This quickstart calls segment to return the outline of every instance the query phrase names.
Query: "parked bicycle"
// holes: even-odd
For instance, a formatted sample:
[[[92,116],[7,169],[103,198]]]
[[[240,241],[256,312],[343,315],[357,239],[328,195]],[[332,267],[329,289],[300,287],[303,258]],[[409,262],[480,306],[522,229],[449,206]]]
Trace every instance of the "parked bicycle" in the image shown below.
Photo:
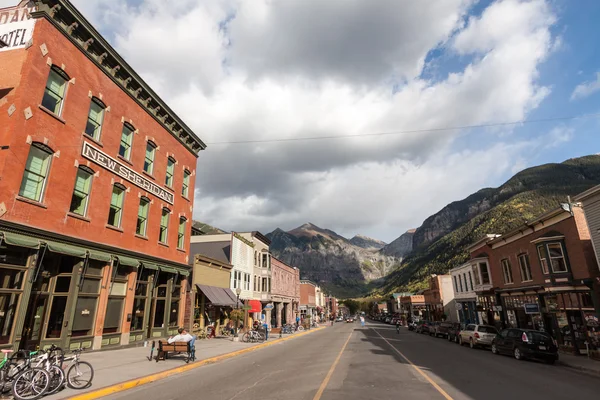
[[[264,342],[265,338],[265,334],[263,332],[256,330],[250,330],[243,334],[242,339],[243,342]]]
[[[73,389],[84,389],[91,386],[94,375],[94,371],[92,365],[88,362],[80,360],[81,354],[83,350],[82,348],[73,350],[73,355],[66,357],[63,356],[61,362],[61,367],[63,371],[66,370],[66,380],[69,387]],[[66,363],[65,367],[62,366]]]
[[[50,383],[50,376],[48,372],[42,368],[34,367],[31,366],[31,356],[37,354],[37,352],[32,352],[20,351],[9,357],[8,355],[14,352],[11,350],[2,350],[4,357],[0,362],[0,376],[2,387],[2,393],[7,393],[9,386],[13,396],[16,400],[35,400],[47,393]]]
[[[282,327],[282,333],[285,334],[290,334],[294,333],[295,329],[295,326],[293,325],[287,324]]]

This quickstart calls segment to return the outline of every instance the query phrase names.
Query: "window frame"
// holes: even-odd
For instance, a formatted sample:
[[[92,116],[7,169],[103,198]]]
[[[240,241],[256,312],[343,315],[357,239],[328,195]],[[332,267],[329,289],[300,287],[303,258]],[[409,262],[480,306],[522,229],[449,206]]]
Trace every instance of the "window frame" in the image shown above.
[[[128,161],[132,160],[131,159],[131,155],[133,144],[133,140],[135,129],[131,124],[127,122],[123,122],[122,134],[121,135],[120,143],[118,151],[118,155],[122,158]],[[129,132],[128,137],[130,138],[129,142],[124,141],[124,135],[127,129]],[[125,149],[123,156],[121,153],[121,148]],[[124,145],[123,147],[123,143],[128,146],[126,149]]]
[[[171,211],[168,208],[164,207],[161,210],[161,216],[159,228],[159,235],[158,242],[167,245],[168,243],[168,239],[169,219]],[[163,220],[166,215],[166,225],[163,226]],[[162,236],[164,232],[164,241],[162,240]]]
[[[185,236],[187,224],[187,218],[186,218],[182,216],[179,219],[178,233],[177,248],[183,250],[185,247]]]
[[[538,260],[540,264],[543,274],[547,275],[551,272],[550,271],[548,263],[548,253],[545,244],[541,244],[537,246],[537,248]],[[543,252],[544,254],[541,253]]]
[[[84,166],[78,166],[71,198],[71,202],[69,210],[70,213],[84,217],[86,217],[89,205],[89,200],[91,195],[94,173],[95,172],[88,167]],[[83,213],[81,214],[77,212],[72,209],[73,205],[73,200],[77,191],[77,182],[80,172],[82,172],[89,175],[89,183],[87,191],[89,192],[85,193],[85,202],[84,206]]]
[[[119,183],[114,183],[112,190],[111,197],[109,209],[109,218],[107,224],[108,225],[115,228],[121,228],[123,217],[123,212],[125,200],[126,187]],[[115,188],[121,190],[121,202],[118,213],[118,224],[114,225],[110,223],[110,211],[113,206],[113,202],[112,204]]]
[[[106,108],[107,108],[104,102],[97,97],[93,96],[91,99],[87,117],[86,124],[84,130],[85,135],[99,142],[101,138],[102,129],[105,116]],[[96,121],[90,119],[90,115],[92,110],[93,105],[98,106],[101,110],[101,115],[100,122]],[[88,124],[90,124],[90,121],[99,125],[94,130],[95,134],[89,134],[87,131]]]
[[[170,157],[167,157],[167,166],[165,176],[165,186],[170,187],[168,188],[173,188],[174,181],[174,177],[176,161],[172,156],[168,156]]]
[[[56,116],[61,117],[63,113],[65,100],[67,95],[68,88],[68,84],[71,78],[69,76],[65,71],[56,65],[53,64],[51,67],[47,78],[41,103],[40,103],[42,107],[49,111]],[[55,74],[64,80],[63,87],[64,89],[62,95],[57,94],[49,88],[50,77]],[[44,104],[44,99],[46,98],[47,92],[49,92],[56,96],[60,97],[59,105],[58,110],[49,108]],[[48,96],[53,97],[52,94]]]
[[[522,282],[528,282],[533,281],[532,273],[529,258],[527,253],[520,253],[517,258],[519,263],[519,267],[521,275],[521,278]],[[525,271],[523,268],[523,260],[525,263]],[[523,273],[526,272],[526,274]],[[527,279],[524,278],[529,278]]]
[[[188,169],[184,169],[183,174],[182,190],[181,194],[184,198],[188,199],[189,193],[189,184],[191,173]]]
[[[138,211],[136,221],[136,235],[144,237],[147,237],[147,230],[149,215],[149,209],[151,202],[151,200],[145,196],[141,196],[140,201],[138,207]],[[145,218],[142,223],[144,228],[142,233],[138,232],[138,228],[140,219],[140,212],[142,208],[142,206],[146,206],[146,214]]]
[[[561,274],[569,272],[569,268],[567,262],[565,249],[563,248],[563,244],[560,242],[552,242],[550,243],[546,243],[547,253],[548,257],[550,261],[550,267],[553,274]],[[555,271],[554,266],[553,259],[562,259],[564,266],[564,270]],[[561,255],[560,257],[552,257],[550,250],[550,246],[556,246],[560,249]]]
[[[42,203],[45,193],[49,176],[54,151],[50,147],[38,142],[33,142],[30,147],[22,176],[19,192],[19,196],[36,202]],[[41,181],[41,188],[39,188],[39,198],[34,199],[25,195],[24,189],[25,177],[27,173],[43,178]],[[45,170],[43,174],[28,170],[27,167],[30,162],[30,157],[31,157],[33,148],[42,153],[45,153],[46,157],[43,161],[43,163],[47,162],[45,166]],[[36,186],[36,193],[38,191]]]
[[[152,176],[154,171],[154,166],[156,155],[157,145],[153,141],[149,140],[146,143],[146,147],[144,159],[143,170],[145,173]],[[149,149],[151,149],[150,158],[148,156]]]
[[[481,285],[492,285],[492,281],[490,273],[489,266],[487,262],[479,262],[478,264],[478,268],[481,275]],[[485,275],[487,278],[487,282],[484,282],[484,275],[482,272],[482,265],[484,266],[485,270]]]
[[[512,274],[512,270],[510,260],[507,258],[500,260],[503,274],[504,283],[508,285],[509,284],[514,284],[514,278]],[[509,278],[510,276],[510,281],[506,278]]]

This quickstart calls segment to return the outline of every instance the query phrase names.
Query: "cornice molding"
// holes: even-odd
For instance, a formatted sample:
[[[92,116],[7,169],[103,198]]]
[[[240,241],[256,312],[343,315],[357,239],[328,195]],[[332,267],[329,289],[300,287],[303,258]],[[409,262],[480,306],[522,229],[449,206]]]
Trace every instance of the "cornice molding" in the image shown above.
[[[52,24],[118,86],[168,132],[197,157],[198,152],[206,148],[206,144],[199,138],[192,131],[127,63],[68,0],[36,0],[37,10],[31,13],[32,18],[44,18]]]

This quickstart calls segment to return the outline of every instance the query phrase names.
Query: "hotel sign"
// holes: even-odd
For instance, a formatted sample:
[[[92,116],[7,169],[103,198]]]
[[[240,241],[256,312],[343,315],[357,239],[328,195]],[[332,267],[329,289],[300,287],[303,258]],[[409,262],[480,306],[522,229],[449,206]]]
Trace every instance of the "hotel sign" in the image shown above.
[[[16,7],[0,9],[0,41],[4,43],[6,47],[0,46],[0,52],[14,49],[25,48],[27,44],[32,38],[34,28],[36,20],[30,17],[30,13],[36,10],[34,2],[21,2],[21,5]]]
[[[174,204],[174,194],[166,190],[125,165],[114,159],[87,142],[84,142],[83,146],[82,155],[86,158],[118,175],[159,198],[170,204]]]

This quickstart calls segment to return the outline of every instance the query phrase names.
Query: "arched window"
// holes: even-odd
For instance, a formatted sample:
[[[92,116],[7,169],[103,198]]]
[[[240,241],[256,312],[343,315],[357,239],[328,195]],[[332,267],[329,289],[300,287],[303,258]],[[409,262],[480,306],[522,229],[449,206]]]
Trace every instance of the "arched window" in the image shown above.
[[[88,113],[88,117],[85,129],[85,133],[96,140],[100,140],[101,131],[106,105],[100,99],[96,97],[92,97],[90,104],[90,108]]]
[[[49,147],[41,143],[33,142],[31,146],[24,172],[19,193],[20,197],[21,196],[41,203],[46,186],[49,169],[53,152]]]
[[[55,65],[52,65],[47,81],[42,102],[42,106],[59,116],[62,114],[63,105],[66,93],[67,83],[70,79],[68,75],[62,69]]]
[[[163,208],[161,211],[160,229],[159,234],[159,242],[164,243],[162,244],[167,244],[168,236],[168,230],[169,220],[170,210],[167,208]]]
[[[135,129],[130,123],[124,122],[122,131],[122,135],[119,150],[119,155],[125,159],[130,161],[131,154],[131,150],[133,138],[133,134]]]
[[[189,180],[191,173],[189,170],[185,169],[183,175],[182,195],[183,197],[188,198],[189,190]]]
[[[149,140],[148,139],[147,143],[144,163],[144,167],[143,168],[146,173],[152,175],[153,171],[154,162],[156,149],[157,147],[155,143]]]
[[[85,216],[87,212],[89,200],[89,196],[91,191],[92,179],[94,171],[86,166],[80,166],[77,170],[77,172],[70,207],[70,212],[81,216]]]
[[[173,186],[173,181],[174,169],[176,162],[176,161],[173,157],[169,156],[167,162],[166,176],[165,181],[165,185],[172,188]]]

